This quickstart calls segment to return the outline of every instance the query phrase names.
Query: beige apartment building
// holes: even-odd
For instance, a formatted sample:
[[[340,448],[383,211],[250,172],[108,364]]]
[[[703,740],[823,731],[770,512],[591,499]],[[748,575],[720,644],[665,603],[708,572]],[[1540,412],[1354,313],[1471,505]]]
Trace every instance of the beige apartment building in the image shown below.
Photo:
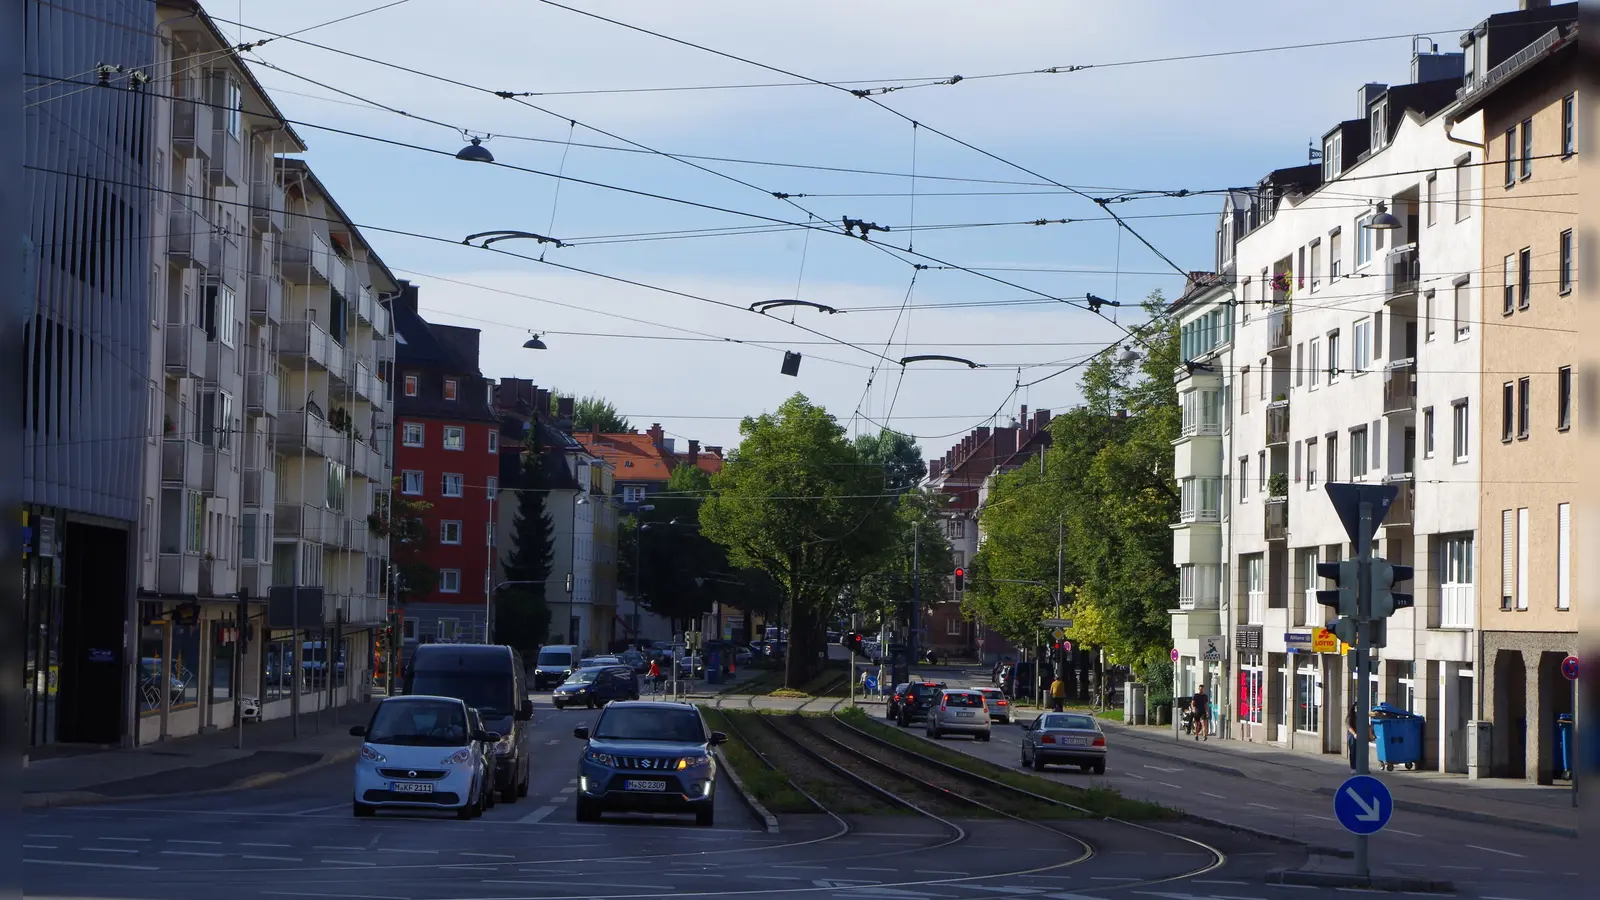
[[[1467,55],[1467,78],[1452,116],[1460,120],[1482,111],[1484,133],[1482,367],[1480,536],[1477,570],[1481,672],[1474,711],[1478,733],[1470,750],[1470,772],[1477,777],[1525,778],[1547,784],[1564,776],[1557,758],[1558,716],[1574,712],[1574,686],[1560,671],[1563,658],[1578,651],[1577,616],[1574,607],[1573,505],[1579,499],[1580,437],[1574,426],[1574,369],[1579,351],[1576,247],[1578,162],[1578,62],[1576,4],[1552,6],[1527,1],[1521,11],[1490,17],[1461,39]]]

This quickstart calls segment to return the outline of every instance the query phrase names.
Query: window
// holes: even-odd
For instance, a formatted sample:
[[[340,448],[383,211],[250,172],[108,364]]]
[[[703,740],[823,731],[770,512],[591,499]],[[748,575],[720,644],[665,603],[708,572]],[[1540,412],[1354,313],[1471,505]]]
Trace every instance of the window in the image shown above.
[[[1310,289],[1315,292],[1320,284],[1320,279],[1322,248],[1320,239],[1313,241],[1310,247],[1310,261],[1309,265],[1310,275]]]
[[[1534,135],[1532,118],[1523,121],[1521,125],[1521,145],[1520,176],[1523,180],[1530,178],[1532,173],[1534,152]]]
[[[1560,503],[1557,507],[1557,573],[1556,606],[1558,610],[1569,610],[1571,602],[1571,567],[1570,556],[1571,546],[1570,523],[1570,503]]]
[[[1373,324],[1371,320],[1366,318],[1356,321],[1354,329],[1352,352],[1352,369],[1357,374],[1367,371],[1370,367],[1372,355],[1372,336]]]
[[[958,637],[963,636],[963,620],[953,617],[947,620],[947,636]]]
[[[1516,599],[1516,523],[1515,510],[1506,509],[1502,511],[1501,530],[1501,598],[1500,609],[1509,611],[1515,607]]]
[[[1369,118],[1371,134],[1370,141],[1370,146],[1373,152],[1380,150],[1386,145],[1387,131],[1387,98],[1383,98],[1373,105],[1370,111]]]
[[[1357,252],[1356,265],[1358,269],[1370,263],[1374,252],[1375,232],[1368,227],[1373,217],[1371,213],[1357,219],[1355,224],[1357,236]]]
[[[1516,254],[1505,256],[1503,263],[1503,276],[1504,280],[1503,297],[1503,315],[1510,315],[1514,312],[1516,303],[1517,287]]]
[[[1331,282],[1339,278],[1342,273],[1342,232],[1336,229],[1330,233],[1329,242],[1329,260],[1328,265],[1329,281]]]
[[[405,396],[410,397],[416,397],[419,392],[419,377],[414,374],[405,374],[403,381],[403,391]]]
[[[1305,443],[1306,484],[1308,490],[1313,489],[1318,485],[1318,442],[1316,438],[1308,438]]]
[[[965,520],[958,518],[952,518],[948,520],[948,537],[955,539],[960,539],[965,537]]]
[[[1529,435],[1531,399],[1530,394],[1531,381],[1529,377],[1521,377],[1517,385],[1517,435],[1519,439],[1527,439]]]
[[[1368,472],[1368,429],[1363,426],[1350,431],[1350,472],[1352,480],[1362,480]]]
[[[230,348],[235,344],[235,295],[233,289],[224,284],[212,284],[206,286],[203,292],[205,306],[204,313],[205,317],[204,326],[208,340],[219,341]]]
[[[1559,242],[1558,285],[1561,294],[1567,294],[1571,292],[1573,285],[1573,231],[1569,228],[1560,234]]]
[[[1257,457],[1256,478],[1256,489],[1258,493],[1264,492],[1266,487],[1267,468],[1266,457],[1266,450],[1258,451]]]
[[[1426,225],[1430,227],[1436,224],[1438,199],[1437,190],[1437,173],[1428,174],[1426,181],[1425,205]]]
[[[1262,403],[1266,403],[1268,396],[1268,388],[1271,377],[1270,372],[1270,360],[1264,357],[1260,362],[1260,367],[1258,371],[1258,383],[1259,398]]]
[[[1323,178],[1325,182],[1335,180],[1342,173],[1342,130],[1338,130],[1325,138],[1322,158]]]
[[[499,440],[500,436],[498,428],[489,428],[487,436],[488,453],[493,454],[498,454],[499,450]]]
[[[1469,457],[1469,412],[1468,401],[1463,399],[1452,403],[1452,455],[1455,462],[1460,463],[1467,461]]]
[[[1296,671],[1295,729],[1299,732],[1312,735],[1320,733],[1322,718],[1322,704],[1321,677],[1315,665],[1301,666]]]
[[[1250,461],[1248,456],[1243,456],[1239,458],[1239,473],[1238,477],[1239,493],[1239,503],[1243,504],[1248,502],[1249,490],[1249,473]]]
[[[404,470],[402,474],[402,493],[408,495],[421,495],[423,491],[424,472],[417,470]]]
[[[1302,441],[1296,440],[1293,446],[1293,473],[1292,478],[1295,483],[1299,483],[1302,479],[1303,448]]]
[[[623,502],[629,504],[640,503],[644,501],[646,497],[646,489],[642,486],[625,486],[623,489]]]
[[[1320,382],[1321,355],[1320,341],[1316,338],[1309,340],[1309,381],[1311,390],[1316,390]]]
[[[328,509],[342,512],[346,510],[346,504],[349,481],[348,469],[343,463],[328,459],[326,477],[327,481],[326,496],[326,505]]]
[[[1456,159],[1455,174],[1454,216],[1456,222],[1461,222],[1470,217],[1471,165],[1471,153]]]
[[[1328,381],[1330,385],[1337,382],[1340,372],[1339,366],[1341,346],[1339,331],[1334,331],[1327,334],[1328,358]]]
[[[242,139],[242,106],[243,100],[240,85],[232,77],[225,76],[221,77],[222,95],[219,99],[224,111],[226,132],[235,139]]]
[[[1242,667],[1239,674],[1239,687],[1238,710],[1244,721],[1258,725],[1262,724],[1264,713],[1263,691],[1265,671],[1258,665]]]
[[[463,476],[458,473],[442,473],[442,495],[446,497],[463,497]]]
[[[458,380],[450,377],[443,380],[443,399],[450,401],[456,401],[458,398]]]
[[[1463,279],[1456,282],[1453,287],[1453,316],[1455,329],[1456,341],[1462,341],[1470,336],[1471,324],[1468,291],[1468,281]]]
[[[1532,282],[1531,258],[1531,248],[1524,248],[1518,252],[1518,309],[1527,309],[1530,303]]]
[[[460,451],[465,449],[465,429],[460,426],[444,426],[444,449],[449,450]]]
[[[402,427],[403,431],[402,446],[411,447],[423,447],[425,440],[424,424],[416,422],[405,422]]]
[[[1296,345],[1294,370],[1295,374],[1295,387],[1303,387],[1305,383],[1305,345],[1303,342]]]
[[[1250,366],[1243,366],[1240,371],[1240,411],[1241,415],[1249,413],[1249,401],[1251,393],[1250,388]]]
[[[1529,514],[1528,508],[1518,508],[1516,512],[1516,563],[1515,608],[1519,610],[1528,610],[1528,586],[1529,538],[1528,532]]]
[[[1575,106],[1575,95],[1569,95],[1562,99],[1562,155],[1570,156],[1576,153]]]
[[[1252,278],[1246,277],[1243,281],[1242,286],[1241,319],[1243,323],[1249,323],[1251,316],[1251,305],[1253,302],[1251,298],[1252,288]]]
[[[499,489],[497,476],[488,476],[486,479],[486,492],[489,499],[495,499]]]
[[[458,520],[441,520],[440,543],[450,545],[460,545],[462,541],[462,522]]]
[[[1558,420],[1557,424],[1560,431],[1568,431],[1571,426],[1572,394],[1572,370],[1570,366],[1565,366],[1558,369],[1558,401],[1557,406]]]
[[[1422,313],[1424,337],[1424,342],[1432,342],[1435,337],[1435,291],[1430,289],[1423,294],[1423,308]]]
[[[461,574],[459,569],[440,569],[439,574],[439,589],[441,593],[454,594],[460,593],[461,587]],[[444,640],[454,640],[456,629],[456,619],[439,619],[439,639]],[[450,626],[447,633],[446,624]]]
[[[1473,592],[1473,548],[1471,535],[1441,536],[1438,556],[1440,560],[1439,584],[1441,628],[1472,628],[1476,604]]]
[[[1425,459],[1433,457],[1435,448],[1435,419],[1433,407],[1423,409],[1423,455]]]
[[[405,618],[402,622],[402,637],[404,641],[415,642],[418,638],[417,620],[414,618]]]
[[[1502,384],[1502,442],[1508,443],[1513,439],[1515,424],[1515,393],[1514,384],[1508,381]]]
[[[1337,464],[1339,460],[1338,435],[1329,433],[1326,437],[1326,452],[1325,456],[1327,473],[1326,477],[1329,484],[1339,481]]]
[[[1516,181],[1518,141],[1517,134],[1517,128],[1514,126],[1506,130],[1504,137],[1504,187],[1509,188],[1514,186]]]

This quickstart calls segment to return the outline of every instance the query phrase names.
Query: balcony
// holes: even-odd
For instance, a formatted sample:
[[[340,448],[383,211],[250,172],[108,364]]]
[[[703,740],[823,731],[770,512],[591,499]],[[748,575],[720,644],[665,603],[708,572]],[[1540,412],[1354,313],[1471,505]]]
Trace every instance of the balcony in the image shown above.
[[[251,186],[251,205],[252,225],[259,231],[281,234],[285,224],[285,193],[283,187],[274,180],[254,181]]]
[[[367,324],[372,325],[374,321],[374,309],[377,305],[373,293],[369,287],[362,287],[359,292],[356,303],[356,310],[359,319]]]
[[[342,283],[335,281],[335,286],[339,288],[349,304],[354,308],[358,315],[362,288],[363,264],[350,260],[344,260],[345,270]]]
[[[250,275],[247,290],[249,314],[253,321],[277,324],[282,321],[283,283],[276,275]]]
[[[1290,405],[1287,400],[1275,401],[1267,406],[1265,421],[1265,442],[1268,447],[1287,445],[1290,439]]]
[[[1291,313],[1290,308],[1287,304],[1273,305],[1268,314],[1268,351],[1274,353],[1288,351],[1290,346],[1291,330]]]
[[[1264,504],[1264,533],[1266,541],[1286,541],[1288,534],[1289,519],[1288,512],[1288,497],[1270,498]]]
[[[200,490],[212,496],[223,499],[231,499],[234,493],[233,474],[234,456],[230,453],[223,453],[214,448],[204,447],[202,458]]]
[[[291,218],[280,245],[281,257],[280,268],[285,276],[296,283],[315,286],[328,285],[331,252],[326,240],[311,228],[309,219],[297,216]]]
[[[1417,395],[1417,367],[1414,359],[1403,359],[1390,362],[1384,370],[1384,414],[1411,412],[1415,410]]]
[[[347,292],[346,294],[349,269],[347,262],[336,253],[330,252],[327,258],[327,279],[330,286],[346,298],[350,302],[354,301]]]
[[[195,325],[169,324],[164,329],[164,365],[168,374],[178,377],[204,378],[207,361],[207,339],[203,329]]]
[[[1385,483],[1395,486],[1399,491],[1391,502],[1383,521],[1383,527],[1409,527],[1414,524],[1415,492],[1415,480],[1411,472],[1388,476],[1384,479]]]
[[[1386,297],[1391,300],[1409,297],[1417,292],[1420,279],[1420,264],[1415,243],[1394,249],[1386,258],[1385,274],[1386,282]]]
[[[174,202],[169,210],[167,226],[167,252],[169,261],[181,266],[207,269],[213,264],[211,239],[214,230],[208,220],[194,210]]]
[[[364,400],[370,400],[373,389],[373,379],[368,363],[357,359],[354,363],[354,368],[351,385],[358,397]]]
[[[354,355],[346,347],[330,336],[328,344],[328,353],[326,367],[332,383],[347,387],[353,387],[352,381],[354,377],[353,368]]]
[[[245,380],[245,403],[247,414],[274,417],[278,415],[279,379],[276,374],[261,372],[247,372]]]
[[[208,340],[206,352],[206,359],[205,380],[215,382],[223,380],[237,370],[235,360],[237,352],[234,348],[224,344],[217,340]]]
[[[388,385],[374,372],[369,379],[368,391],[366,398],[374,410],[381,410],[386,409]]]
[[[296,454],[303,450],[307,453],[319,456],[326,456],[335,443],[336,436],[321,418],[303,411],[283,412],[276,421],[273,428],[279,453]]]
[[[327,369],[332,342],[327,333],[314,323],[307,321],[292,321],[281,324],[279,335],[279,351],[286,367],[298,367],[303,358],[318,369]]]
[[[241,474],[241,497],[243,506],[247,508],[273,508],[276,502],[276,476],[273,471],[264,469],[246,469]]]
[[[187,485],[200,476],[203,454],[203,447],[200,443],[180,437],[164,439],[161,446],[160,474],[162,483],[169,485]]]
[[[225,110],[222,116],[214,118],[214,127],[209,137],[211,149],[209,162],[206,166],[206,176],[212,187],[236,187],[243,183],[244,173],[244,150],[240,137],[229,132],[226,126],[230,113]]]
[[[326,509],[293,502],[278,502],[274,508],[274,535],[278,538],[295,538],[318,544],[330,544],[336,539],[334,513]]]
[[[372,307],[372,317],[371,321],[374,331],[381,336],[388,337],[390,333],[390,319],[389,310],[380,302],[375,300]],[[387,359],[393,359],[392,345],[388,353]]]
[[[208,275],[213,276],[212,280],[227,284],[231,287],[242,287],[243,273],[243,254],[233,234],[217,229],[213,229],[210,238],[209,261],[207,265]]]
[[[157,591],[164,594],[195,595],[199,593],[199,581],[200,557],[196,554],[164,554],[159,555],[157,566]]]
[[[210,141],[213,129],[212,124],[214,117],[212,107],[190,99],[175,98],[172,107],[172,141],[175,155],[187,159],[197,158],[204,159],[209,158],[211,151]]]

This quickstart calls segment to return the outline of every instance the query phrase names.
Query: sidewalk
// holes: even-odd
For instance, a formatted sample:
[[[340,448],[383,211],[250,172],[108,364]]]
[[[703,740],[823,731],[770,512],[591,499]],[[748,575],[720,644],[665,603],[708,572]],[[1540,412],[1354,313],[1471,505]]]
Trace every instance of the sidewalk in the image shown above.
[[[300,715],[299,738],[294,737],[293,720],[286,718],[260,723],[246,723],[243,750],[237,749],[238,732],[230,729],[128,749],[112,749],[31,761],[24,771],[23,808],[72,805],[155,796],[240,789],[271,783],[310,768],[351,759],[360,745],[347,734],[351,725],[367,722],[377,701],[323,711],[320,726],[314,713]]]
[[[1469,780],[1464,774],[1398,770],[1378,773],[1394,796],[1396,808],[1462,820],[1482,822],[1576,837],[1579,811],[1572,806],[1571,786],[1545,786],[1506,779]],[[1107,720],[1101,725],[1114,738],[1147,754],[1236,777],[1332,796],[1340,783],[1351,774],[1347,760],[1341,755],[1317,755],[1235,740],[1212,740],[1199,743],[1191,738],[1175,739],[1171,726],[1129,726]]]

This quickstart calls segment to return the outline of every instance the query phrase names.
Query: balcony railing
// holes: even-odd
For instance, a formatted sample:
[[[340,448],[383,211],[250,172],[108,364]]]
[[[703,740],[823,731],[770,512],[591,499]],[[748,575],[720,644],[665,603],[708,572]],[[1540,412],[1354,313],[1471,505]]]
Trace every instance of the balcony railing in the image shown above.
[[[323,285],[328,284],[331,252],[325,239],[311,228],[310,221],[299,215],[290,218],[287,228],[280,243],[281,257],[281,268],[286,277],[300,284]]]
[[[1276,352],[1287,351],[1290,345],[1291,331],[1291,314],[1290,307],[1286,304],[1274,305],[1268,315],[1268,352]]]
[[[229,113],[225,112],[220,116],[214,117],[212,131],[210,135],[211,155],[205,170],[208,181],[215,187],[239,186],[244,180],[244,150],[241,139],[228,131],[225,127]]]
[[[331,379],[345,386],[353,387],[352,381],[354,376],[352,369],[354,356],[348,349],[330,336],[328,342],[328,351],[326,363],[326,367]]]
[[[1385,414],[1412,411],[1416,408],[1417,388],[1417,366],[1414,359],[1403,359],[1392,362],[1386,366],[1384,373],[1384,410]]]
[[[247,289],[249,312],[252,320],[279,323],[282,319],[283,283],[276,275],[266,275],[256,274],[249,276]]]
[[[335,435],[321,417],[301,411],[283,413],[276,421],[274,429],[278,451],[293,454],[302,449],[311,454],[326,456],[334,441]]]
[[[1440,605],[1440,628],[1473,628],[1475,620],[1475,596],[1474,585],[1470,583],[1453,583],[1440,585],[1439,589]]]
[[[1283,541],[1287,539],[1289,522],[1288,505],[1288,498],[1269,498],[1264,505],[1264,530],[1266,541]]]
[[[363,286],[358,293],[357,306],[357,313],[360,320],[370,325],[374,322],[374,309],[377,305],[370,287]]]
[[[283,187],[274,180],[253,181],[251,188],[252,223],[258,230],[279,233],[283,231],[285,223],[285,193]]]
[[[363,264],[350,260],[345,260],[345,270],[342,283],[335,283],[347,300],[359,315],[360,298],[362,289],[361,285]]]
[[[212,245],[213,227],[199,212],[174,202],[169,210],[167,226],[167,251],[169,260],[180,265],[205,269],[213,265]]]
[[[168,485],[192,485],[199,479],[202,464],[203,448],[199,442],[190,440],[181,435],[174,435],[161,442],[160,476],[162,483]]]
[[[170,324],[164,328],[164,364],[167,371],[179,377],[205,378],[207,358],[207,341],[205,331],[196,325]]]
[[[248,372],[246,376],[246,409],[251,415],[276,416],[278,412],[279,388],[279,379],[277,375],[264,372]]]
[[[164,594],[174,594],[195,595],[199,593],[199,577],[200,557],[196,554],[172,554],[164,553],[159,556],[157,564],[157,590]]]
[[[375,300],[373,304],[371,321],[375,332],[380,335],[387,337],[390,333],[390,319],[389,310],[379,302]],[[393,359],[392,344],[389,354],[386,358]]]
[[[328,283],[348,300],[352,300],[347,293],[347,285],[348,267],[346,262],[336,253],[330,253],[327,258],[327,277]]]
[[[1289,442],[1291,418],[1289,401],[1274,401],[1266,407],[1265,426],[1265,442],[1267,446],[1274,446],[1285,445]]]
[[[262,469],[245,469],[241,475],[241,485],[242,505],[247,508],[272,508],[276,502],[276,493],[275,474],[272,470]]]
[[[1387,258],[1386,267],[1386,295],[1391,299],[1413,294],[1417,291],[1420,280],[1420,266],[1416,244],[1410,244],[1391,251]]]
[[[282,324],[279,334],[279,348],[282,356],[297,359],[308,358],[310,363],[321,369],[328,368],[332,342],[327,333],[314,323],[307,321],[290,321]],[[285,364],[292,367],[292,363]]]
[[[1385,477],[1385,483],[1393,485],[1399,490],[1391,502],[1383,521],[1383,526],[1410,526],[1414,524],[1415,493],[1415,482],[1411,472]]]
[[[211,154],[210,142],[212,130],[213,108],[197,99],[181,98],[172,102],[172,139],[176,155],[185,158],[199,157],[203,159]]]

